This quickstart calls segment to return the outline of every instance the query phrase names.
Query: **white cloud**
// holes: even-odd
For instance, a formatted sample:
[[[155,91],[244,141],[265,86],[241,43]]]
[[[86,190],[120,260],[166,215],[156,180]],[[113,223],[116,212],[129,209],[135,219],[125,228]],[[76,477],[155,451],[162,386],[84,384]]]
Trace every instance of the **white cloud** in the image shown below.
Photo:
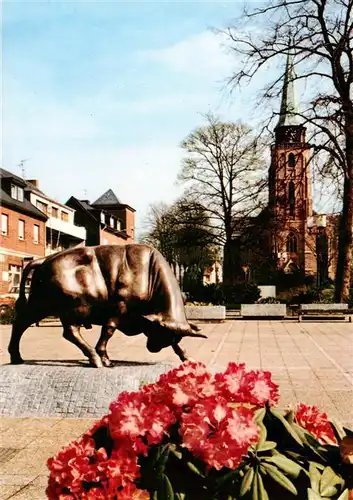
[[[151,61],[156,61],[164,64],[175,72],[200,73],[210,72],[215,74],[215,78],[223,77],[229,74],[235,63],[234,58],[224,46],[225,38],[220,34],[216,34],[209,31],[205,31],[169,46],[158,50],[151,50],[142,52],[142,56]]]

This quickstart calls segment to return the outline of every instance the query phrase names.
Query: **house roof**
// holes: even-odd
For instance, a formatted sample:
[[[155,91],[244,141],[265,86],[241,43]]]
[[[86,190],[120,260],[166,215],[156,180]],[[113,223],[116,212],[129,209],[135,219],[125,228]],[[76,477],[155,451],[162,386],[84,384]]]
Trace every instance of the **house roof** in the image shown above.
[[[1,186],[0,194],[1,200],[1,204],[10,208],[29,215],[37,219],[44,221],[48,219],[46,215],[26,199],[22,201],[12,198]],[[12,180],[21,187],[25,188],[26,184],[24,180],[12,173],[0,168],[0,178],[7,178]]]
[[[0,168],[0,177],[3,178],[13,179],[18,185],[22,187],[26,187],[26,183],[24,179],[2,168]]]
[[[80,210],[84,211],[86,213],[97,222],[97,218],[94,216],[92,207],[88,204],[86,200],[79,200],[73,196],[71,196],[69,200],[65,203],[70,207],[70,204],[72,204]]]
[[[112,190],[113,189],[108,189],[105,193],[100,196],[96,201],[92,203],[92,205],[101,206],[110,205],[121,204],[121,202],[120,201]]]

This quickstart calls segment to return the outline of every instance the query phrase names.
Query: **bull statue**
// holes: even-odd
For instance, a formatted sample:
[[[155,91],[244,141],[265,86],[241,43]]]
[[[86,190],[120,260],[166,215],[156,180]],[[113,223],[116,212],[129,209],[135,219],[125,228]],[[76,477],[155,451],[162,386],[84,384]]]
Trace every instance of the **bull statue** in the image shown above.
[[[28,264],[23,273],[20,288],[20,294],[15,306],[16,313],[8,350],[13,364],[23,363],[19,348],[21,336],[29,326],[49,316],[59,317],[63,326],[63,337],[77,346],[89,359],[93,367],[111,366],[107,351],[107,343],[116,329],[129,336],[144,333],[147,337],[147,349],[151,352],[159,352],[162,348],[171,346],[182,362],[187,359],[186,354],[178,344],[184,336],[208,338],[199,332],[198,328],[187,321],[184,309],[183,298],[176,279],[170,267],[162,255],[155,248],[142,244],[130,244],[125,246],[115,245],[104,245],[92,247],[79,247],[66,250]],[[102,326],[100,337],[94,350],[80,335],[80,326],[91,328],[92,324]],[[32,275],[28,299],[25,293],[25,285],[32,271]]]

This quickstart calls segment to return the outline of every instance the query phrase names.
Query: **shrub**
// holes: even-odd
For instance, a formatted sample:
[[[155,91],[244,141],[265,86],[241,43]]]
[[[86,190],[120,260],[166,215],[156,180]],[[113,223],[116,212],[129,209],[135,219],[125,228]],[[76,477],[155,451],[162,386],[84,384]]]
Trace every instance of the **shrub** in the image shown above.
[[[262,304],[277,304],[281,303],[280,300],[279,300],[274,297],[266,297],[258,300],[257,303]]]
[[[12,324],[15,316],[15,309],[13,304],[2,304],[0,307],[0,324]]]
[[[160,377],[158,382],[143,387],[137,392],[122,392],[110,406],[110,412],[89,431],[47,461],[50,472],[47,494],[49,500],[149,500],[183,499],[224,500],[243,498],[269,499],[316,498],[346,499],[351,478],[350,464],[353,442],[351,431],[341,429],[328,420],[327,415],[315,407],[301,404],[283,414],[275,407],[279,400],[278,385],[272,381],[271,373],[262,371],[246,371],[244,364],[229,363],[225,372],[212,375],[202,363],[187,362]]]
[[[261,294],[260,290],[256,284],[250,283],[235,283],[237,284],[229,285],[224,287],[224,291],[226,299],[226,303],[237,304],[250,304],[254,303],[259,299]]]
[[[215,305],[237,304],[246,303],[254,303],[260,298],[260,290],[256,284],[242,282],[230,285],[218,284],[198,285],[188,290],[188,300],[194,302],[198,302],[211,303]]]

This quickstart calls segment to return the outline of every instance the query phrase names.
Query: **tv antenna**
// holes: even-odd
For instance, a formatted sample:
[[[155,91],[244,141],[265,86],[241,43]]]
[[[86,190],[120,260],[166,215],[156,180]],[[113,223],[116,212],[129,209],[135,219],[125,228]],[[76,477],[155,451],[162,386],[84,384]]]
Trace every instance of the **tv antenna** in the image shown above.
[[[32,159],[30,158],[25,159],[21,160],[19,164],[18,165],[19,168],[20,166],[21,172],[23,179],[25,178],[25,165],[24,167],[25,162],[26,162]]]

